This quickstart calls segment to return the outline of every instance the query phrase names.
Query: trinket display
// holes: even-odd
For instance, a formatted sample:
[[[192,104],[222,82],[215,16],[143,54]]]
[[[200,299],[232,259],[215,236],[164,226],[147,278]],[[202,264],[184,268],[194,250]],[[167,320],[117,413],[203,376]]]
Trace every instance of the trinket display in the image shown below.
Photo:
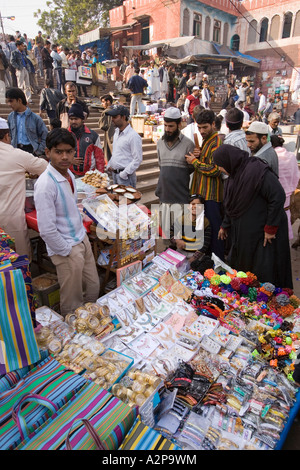
[[[58,320],[47,309],[39,313],[45,324],[36,333],[40,348],[47,348],[62,364],[111,392],[130,406],[139,406],[142,421],[183,449],[208,450],[271,450],[279,446],[289,422],[291,410],[299,406],[298,389],[293,379],[293,372],[300,345],[300,300],[290,291],[267,283],[261,284],[252,273],[215,271],[211,268],[202,275],[194,271],[174,268],[162,256],[162,264],[155,259],[143,270],[122,282],[119,287],[98,299],[96,304],[86,304],[67,315],[64,322]],[[102,337],[94,334],[102,319],[108,319],[117,326]]]

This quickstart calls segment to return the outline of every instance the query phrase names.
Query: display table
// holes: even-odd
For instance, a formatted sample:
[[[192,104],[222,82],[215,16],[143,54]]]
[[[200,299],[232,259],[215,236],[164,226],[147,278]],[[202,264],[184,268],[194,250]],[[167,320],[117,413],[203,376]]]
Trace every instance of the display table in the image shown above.
[[[137,253],[134,248],[130,249],[130,241],[124,242],[119,238],[119,232],[114,240],[108,238],[103,240],[98,237],[96,231],[96,224],[90,219],[84,217],[83,222],[89,238],[96,263],[98,268],[104,270],[104,278],[101,283],[100,295],[103,295],[111,273],[116,274],[118,269],[130,264],[135,261],[144,259],[148,260],[146,251],[153,251],[153,257],[156,253],[156,242],[147,250]],[[49,263],[49,258],[47,255],[44,242],[39,235],[36,210],[35,209],[30,212],[26,213],[26,220],[28,228],[36,232],[38,236],[33,239],[36,244],[37,254],[37,264],[40,269],[51,273],[55,273],[55,269]],[[106,250],[107,256],[107,263],[99,265],[98,261],[100,253]],[[151,214],[148,208],[143,205],[139,205],[140,210],[149,217]],[[137,244],[136,240],[132,240],[132,244]],[[44,262],[48,260],[48,264]]]

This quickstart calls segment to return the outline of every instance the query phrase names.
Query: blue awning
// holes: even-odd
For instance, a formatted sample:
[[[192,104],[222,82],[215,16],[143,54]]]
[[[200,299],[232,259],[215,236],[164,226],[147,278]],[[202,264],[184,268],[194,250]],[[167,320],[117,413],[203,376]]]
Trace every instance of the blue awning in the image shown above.
[[[260,63],[261,60],[252,56],[244,54],[240,53],[242,52],[236,51],[234,52],[241,57],[254,62],[256,63]]]

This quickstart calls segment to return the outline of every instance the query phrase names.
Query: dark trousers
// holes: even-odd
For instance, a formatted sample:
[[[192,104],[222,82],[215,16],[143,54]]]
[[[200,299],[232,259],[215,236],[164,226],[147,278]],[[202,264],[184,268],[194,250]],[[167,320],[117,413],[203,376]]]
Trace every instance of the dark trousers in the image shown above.
[[[17,148],[18,148],[24,151],[32,154],[34,153],[33,148],[33,146],[31,144],[27,145],[21,144],[17,144]]]
[[[45,70],[44,68],[45,78],[45,79],[49,79],[51,83],[50,86],[50,88],[54,88],[53,70],[53,68],[46,68]]]
[[[54,110],[47,110],[46,113],[47,111],[47,115],[49,119],[49,121],[55,118],[56,116],[56,111]]]
[[[9,70],[11,75],[12,85],[14,87],[18,87],[17,81],[16,72],[15,68],[10,64],[9,65]]]
[[[85,85],[77,85],[78,92],[78,96],[82,96],[82,91],[84,95],[86,97],[88,97],[87,88],[87,86]]]
[[[63,90],[62,85],[63,87],[62,78],[62,68],[56,68],[55,70],[54,68],[54,73],[56,81],[56,89],[58,89],[62,94],[63,92]]]
[[[216,202],[211,200],[204,202],[205,214],[210,223],[211,227],[211,251],[223,261],[224,261],[224,256],[225,246],[224,241],[218,239],[218,233],[220,229],[223,220],[222,215],[222,203]]]

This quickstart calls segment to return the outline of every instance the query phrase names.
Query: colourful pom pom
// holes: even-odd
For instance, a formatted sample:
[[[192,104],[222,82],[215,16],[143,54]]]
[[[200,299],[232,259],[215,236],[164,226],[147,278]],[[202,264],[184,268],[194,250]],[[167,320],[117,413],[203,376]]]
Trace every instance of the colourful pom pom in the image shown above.
[[[247,276],[247,274],[246,273],[242,271],[238,271],[237,273],[237,277],[242,278],[246,278]]]

